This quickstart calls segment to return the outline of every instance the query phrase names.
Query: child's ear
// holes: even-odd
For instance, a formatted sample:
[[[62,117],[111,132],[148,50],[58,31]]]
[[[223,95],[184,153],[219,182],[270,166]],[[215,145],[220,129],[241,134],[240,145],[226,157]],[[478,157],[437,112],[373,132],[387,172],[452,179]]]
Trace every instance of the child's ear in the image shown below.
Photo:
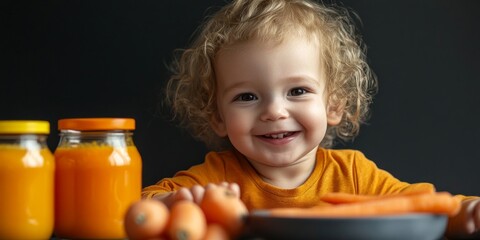
[[[219,114],[215,114],[211,116],[210,120],[210,124],[212,128],[219,137],[226,137],[227,135],[226,127],[224,122],[220,115]]]
[[[345,105],[345,103],[343,102],[338,102],[333,104],[329,103],[327,107],[327,121],[328,125],[333,126],[338,125],[341,121],[343,116]]]

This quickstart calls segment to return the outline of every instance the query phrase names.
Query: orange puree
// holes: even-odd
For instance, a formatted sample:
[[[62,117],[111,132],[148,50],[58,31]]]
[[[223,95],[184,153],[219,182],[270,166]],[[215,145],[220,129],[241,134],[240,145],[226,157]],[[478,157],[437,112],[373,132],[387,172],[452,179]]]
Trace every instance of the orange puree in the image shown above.
[[[140,199],[141,193],[141,158],[135,146],[117,147],[85,143],[74,147],[60,147],[55,150],[56,166],[56,181],[55,188],[56,193],[55,206],[55,235],[62,238],[89,239],[115,239],[126,238],[123,220],[127,209],[131,203]]]
[[[48,148],[36,149],[27,149],[14,145],[0,144],[0,239],[49,239],[53,231],[54,221],[54,206],[53,202],[54,194],[54,171],[55,169],[53,156]]]

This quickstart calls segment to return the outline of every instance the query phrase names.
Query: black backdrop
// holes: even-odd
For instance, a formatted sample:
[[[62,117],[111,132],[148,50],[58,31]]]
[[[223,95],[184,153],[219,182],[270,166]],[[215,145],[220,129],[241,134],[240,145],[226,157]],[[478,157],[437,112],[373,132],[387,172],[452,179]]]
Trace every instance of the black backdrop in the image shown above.
[[[71,117],[132,117],[138,120],[134,138],[144,162],[143,185],[149,185],[193,164],[201,162],[207,149],[169,121],[169,114],[160,107],[160,91],[169,75],[166,66],[170,62],[173,49],[184,47],[191,39],[192,34],[207,12],[225,4],[224,0],[171,0],[167,1],[155,0],[129,1],[1,1],[0,6],[1,31],[0,44],[0,119],[32,119],[49,120],[52,125],[52,133],[49,138],[49,146],[53,151],[58,141],[57,119]],[[343,4],[357,12],[364,23],[361,29],[368,48],[369,62],[379,78],[379,93],[375,99],[370,123],[362,128],[360,136],[353,142],[337,147],[360,149],[380,166],[401,179],[410,182],[428,181],[434,183],[438,189],[459,193],[480,195],[480,175],[479,128],[480,78],[478,72],[480,65],[480,1],[431,0],[417,1],[345,0]]]

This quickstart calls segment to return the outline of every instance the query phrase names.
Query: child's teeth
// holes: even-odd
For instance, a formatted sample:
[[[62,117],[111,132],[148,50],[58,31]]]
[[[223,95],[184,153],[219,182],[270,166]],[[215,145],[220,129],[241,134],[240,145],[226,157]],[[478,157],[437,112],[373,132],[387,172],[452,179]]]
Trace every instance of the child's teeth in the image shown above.
[[[282,139],[288,136],[292,135],[292,133],[288,132],[283,132],[285,133],[273,134],[268,134],[264,135],[264,137],[276,139]]]
[[[276,134],[270,136],[275,139],[283,138],[285,134],[281,133],[283,134]]]

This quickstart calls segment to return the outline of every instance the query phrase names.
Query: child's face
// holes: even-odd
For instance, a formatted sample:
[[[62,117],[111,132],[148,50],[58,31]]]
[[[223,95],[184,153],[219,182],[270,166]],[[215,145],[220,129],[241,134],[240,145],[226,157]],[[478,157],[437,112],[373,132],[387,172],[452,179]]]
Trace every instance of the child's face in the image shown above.
[[[235,45],[221,51],[215,59],[215,72],[217,80],[219,119],[212,119],[212,125],[219,136],[227,136],[235,148],[255,163],[275,167],[287,166],[301,161],[314,159],[314,152],[324,137],[328,124],[338,124],[341,116],[334,111],[329,111],[326,104],[325,89],[325,74],[318,44],[302,38],[290,38],[277,45],[255,41]]]

